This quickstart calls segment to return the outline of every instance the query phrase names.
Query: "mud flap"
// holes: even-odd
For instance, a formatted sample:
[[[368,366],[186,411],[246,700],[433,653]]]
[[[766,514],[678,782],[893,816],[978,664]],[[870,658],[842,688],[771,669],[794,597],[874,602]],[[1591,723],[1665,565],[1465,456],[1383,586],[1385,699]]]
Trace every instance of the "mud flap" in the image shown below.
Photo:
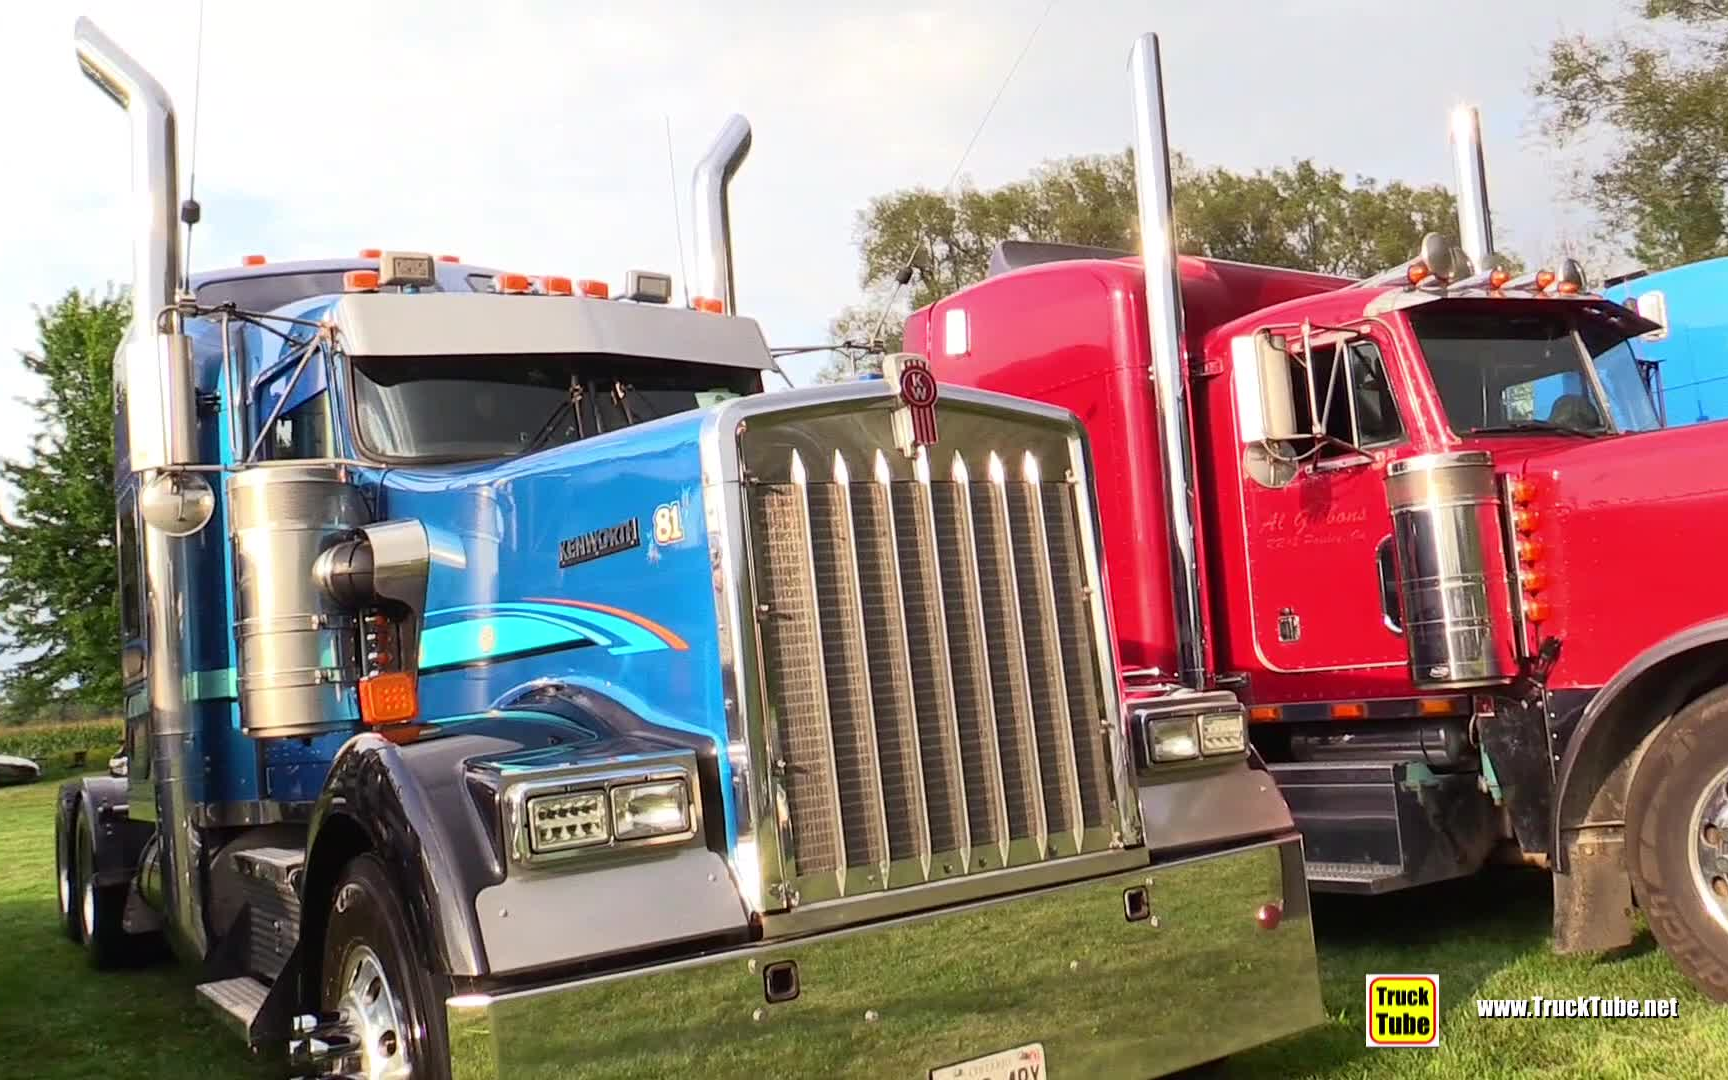
[[[1593,836],[1583,840],[1575,834],[1564,839],[1568,870],[1553,874],[1554,890],[1553,936],[1555,951],[1562,953],[1605,951],[1625,946],[1632,941],[1633,896],[1623,856],[1623,836]]]

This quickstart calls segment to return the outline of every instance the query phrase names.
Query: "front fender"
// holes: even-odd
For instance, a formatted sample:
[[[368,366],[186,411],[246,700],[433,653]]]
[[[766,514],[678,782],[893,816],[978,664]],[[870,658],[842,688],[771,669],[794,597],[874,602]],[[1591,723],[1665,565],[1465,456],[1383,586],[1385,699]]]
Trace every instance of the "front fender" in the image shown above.
[[[437,970],[455,976],[478,976],[486,971],[485,951],[474,915],[473,899],[480,890],[503,880],[502,860],[465,785],[466,764],[475,757],[521,749],[521,743],[484,734],[452,734],[401,747],[375,733],[357,735],[338,753],[314,811],[308,832],[304,947],[322,949],[322,927],[337,876],[348,859],[368,850],[378,856],[393,878],[408,917],[410,936]],[[309,970],[317,967],[318,952],[304,951]]]
[[[1689,701],[1728,680],[1728,617],[1694,625],[1652,646],[1630,661],[1592,697],[1570,738],[1557,769],[1554,832],[1555,867],[1563,874],[1570,870],[1567,834],[1595,821],[1624,821],[1624,802],[1643,746],[1663,721]]]

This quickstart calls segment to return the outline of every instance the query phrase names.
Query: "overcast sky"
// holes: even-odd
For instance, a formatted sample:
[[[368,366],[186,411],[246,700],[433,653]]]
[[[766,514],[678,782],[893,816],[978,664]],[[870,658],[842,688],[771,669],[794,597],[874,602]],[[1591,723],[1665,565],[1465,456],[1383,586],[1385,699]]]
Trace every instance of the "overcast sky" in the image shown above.
[[[524,272],[621,279],[628,268],[679,271],[665,125],[670,118],[680,216],[689,236],[689,170],[731,111],[753,122],[754,150],[733,188],[738,300],[777,346],[823,341],[827,317],[858,295],[855,214],[875,193],[945,181],[1046,0],[995,0],[989,3],[541,2],[225,4],[206,9],[196,191],[205,213],[193,247],[197,268],[233,264],[245,252],[280,260],[352,253],[369,245],[433,251]],[[1453,0],[1441,5],[1368,0],[1058,0],[965,165],[981,187],[1016,178],[1046,158],[1122,149],[1130,138],[1125,58],[1136,33],[1161,33],[1173,143],[1197,161],[1246,171],[1308,157],[1351,173],[1418,183],[1449,182],[1444,113],[1460,99],[1483,106],[1497,246],[1537,258],[1588,226],[1557,189],[1557,165],[1536,137],[1527,87],[1550,39],[1567,32],[1599,33],[1631,20],[1626,0]],[[10,396],[27,389],[14,352],[34,345],[32,310],[73,286],[100,287],[129,273],[127,133],[119,110],[79,76],[70,44],[74,17],[86,13],[160,78],[180,109],[183,169],[191,155],[197,0],[43,0],[9,5],[0,50],[0,377]],[[30,419],[8,400],[0,404],[0,454],[15,456],[27,443]],[[821,360],[792,367],[800,380]]]

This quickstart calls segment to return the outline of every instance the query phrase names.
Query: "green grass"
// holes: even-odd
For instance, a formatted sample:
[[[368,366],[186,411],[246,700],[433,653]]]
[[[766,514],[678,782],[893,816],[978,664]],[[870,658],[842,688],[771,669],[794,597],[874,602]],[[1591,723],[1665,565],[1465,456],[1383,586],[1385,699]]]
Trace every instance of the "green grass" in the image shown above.
[[[1728,1013],[1692,992],[1646,934],[1621,955],[1558,958],[1548,949],[1548,881],[1539,873],[1506,872],[1422,891],[1377,899],[1318,897],[1316,920],[1327,1025],[1238,1057],[1226,1066],[1229,1077],[1465,1077],[1475,1080],[1521,1077],[1713,1077],[1728,1072]],[[56,784],[42,783],[0,791],[0,1076],[76,1080],[97,1076],[265,1080],[269,1075],[194,1003],[191,973],[172,967],[97,975],[87,969],[82,953],[57,930],[53,885],[52,812]],[[1363,1046],[1363,975],[1371,971],[1438,972],[1442,979],[1441,1047],[1437,1050],[1370,1050]],[[1475,998],[1535,996],[1679,997],[1681,1014],[1676,1020],[1478,1020]],[[1144,1003],[1147,1016],[1180,1017],[1181,1000]],[[1228,957],[1208,978],[1243,978],[1241,957]],[[1080,1080],[1055,1061],[1054,1080]],[[1216,1019],[1195,1017],[1196,1028]]]

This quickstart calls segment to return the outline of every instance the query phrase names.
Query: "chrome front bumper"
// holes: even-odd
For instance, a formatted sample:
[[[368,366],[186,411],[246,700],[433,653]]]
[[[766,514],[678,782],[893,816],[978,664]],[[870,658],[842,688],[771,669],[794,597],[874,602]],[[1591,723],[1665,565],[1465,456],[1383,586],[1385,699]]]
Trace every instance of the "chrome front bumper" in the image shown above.
[[[452,999],[447,1011],[455,1080],[696,1076],[947,1077],[944,1067],[1025,1044],[1041,1043],[1046,1066],[1039,1078],[1145,1078],[1199,1064],[1317,1024],[1323,1017],[1299,840],[1292,839],[873,926],[754,946],[711,956],[512,994]],[[799,993],[795,1000],[771,1005],[764,994],[767,967],[788,960],[797,964]],[[1129,921],[1124,893],[1149,883],[1150,916]],[[1268,902],[1283,905],[1276,929],[1264,929],[1256,916]]]

